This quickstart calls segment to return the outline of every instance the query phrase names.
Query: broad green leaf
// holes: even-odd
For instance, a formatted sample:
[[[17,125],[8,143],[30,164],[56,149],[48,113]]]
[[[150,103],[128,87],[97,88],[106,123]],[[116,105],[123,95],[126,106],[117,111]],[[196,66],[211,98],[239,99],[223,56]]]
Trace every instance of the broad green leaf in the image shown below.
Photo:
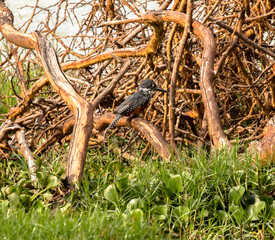
[[[164,215],[153,214],[154,219],[157,220],[165,220],[166,218],[166,216]]]
[[[108,170],[111,171],[115,171],[115,169],[118,173],[122,172],[122,171],[124,168],[125,167],[124,164],[119,161],[112,161],[108,166]]]
[[[185,221],[186,222],[188,221],[190,210],[187,206],[177,206],[179,207],[175,207],[173,211],[175,217],[181,222]]]
[[[104,193],[104,197],[108,200],[114,203],[118,203],[119,199],[119,195],[116,188],[115,184],[113,184],[109,185],[105,190]]]
[[[143,216],[143,211],[140,209],[133,209],[135,210],[131,210],[129,213],[130,217],[131,215],[131,220],[136,223],[139,224],[141,223]]]
[[[57,177],[53,175],[48,175],[45,179],[44,181],[46,188],[54,188],[59,185],[59,181]]]
[[[183,187],[182,183],[181,176],[177,174],[178,175],[172,175],[168,182],[168,187],[174,192],[172,193],[177,193],[182,191]]]
[[[142,184],[140,183],[136,183],[138,184],[135,184],[132,188],[133,191],[138,194],[141,198],[145,196],[147,191],[146,192],[146,187]]]
[[[118,190],[122,191],[128,188],[129,184],[129,176],[128,174],[124,176],[119,178],[116,182],[116,186]]]
[[[217,217],[219,221],[223,222],[224,220],[225,222],[228,216],[228,213],[222,210],[217,210],[216,213],[216,217]]]
[[[127,205],[127,209],[131,210],[136,209],[143,209],[144,207],[144,201],[139,198],[134,198],[136,199],[132,199]]]
[[[46,199],[48,200],[52,199],[53,195],[48,191],[42,194],[42,196]]]
[[[229,201],[232,203],[239,204],[240,200],[243,195],[245,191],[245,188],[243,186],[239,185],[240,186],[236,186],[232,188],[231,189],[229,192]]]
[[[258,220],[258,216],[261,210],[262,210],[266,207],[266,203],[263,201],[259,201],[255,203],[247,206],[247,211],[249,219],[253,221],[256,220]]]
[[[7,195],[9,195],[15,192],[16,192],[16,187],[14,186],[10,186],[6,188],[5,191]]]
[[[163,205],[160,205],[156,206],[154,210],[153,211],[153,215],[156,220],[163,220],[167,218],[168,206],[167,204]]]
[[[30,202],[30,195],[26,194],[22,194],[20,195],[20,199],[24,204],[28,204],[26,203]]]
[[[134,229],[138,231],[140,229],[143,217],[143,211],[140,209],[136,209],[132,210],[129,211],[127,209],[124,214],[123,212],[123,218],[124,226],[130,226],[134,227]]]
[[[9,200],[15,205],[19,205],[20,204],[20,200],[19,195],[15,192],[14,192],[9,195],[8,196]]]

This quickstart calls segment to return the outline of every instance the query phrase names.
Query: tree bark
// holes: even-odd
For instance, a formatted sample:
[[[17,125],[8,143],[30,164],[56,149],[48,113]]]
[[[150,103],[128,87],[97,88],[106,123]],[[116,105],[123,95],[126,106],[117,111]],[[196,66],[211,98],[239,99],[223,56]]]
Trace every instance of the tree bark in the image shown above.
[[[130,126],[138,130],[156,150],[161,157],[166,161],[170,160],[171,156],[171,149],[165,139],[160,132],[154,125],[142,118],[135,118],[131,119],[127,117],[124,117],[120,119],[116,125],[117,127],[126,126]],[[101,131],[108,127],[111,122],[115,119],[116,115],[111,113],[108,113],[99,118],[95,118],[95,129]]]
[[[73,113],[75,118],[75,123],[70,144],[69,153],[68,155],[66,175],[69,183],[77,182],[81,179],[85,162],[88,143],[92,128],[93,106],[80,95],[78,93],[68,81],[61,68],[55,52],[49,41],[38,32],[30,34],[19,33],[13,26],[13,20],[12,13],[5,5],[2,0],[0,3],[0,30],[5,38],[10,42],[25,48],[35,49],[42,63],[43,70],[52,86],[68,106]]]
[[[207,117],[209,132],[215,147],[220,148],[224,146],[231,146],[223,130],[219,113],[219,108],[217,104],[212,84],[213,79],[215,75],[214,72],[214,62],[216,50],[216,45],[214,36],[210,29],[204,26],[197,21],[193,20],[192,23],[192,29],[194,34],[202,40],[203,44],[203,53],[201,65],[200,70],[200,88]],[[140,22],[145,23],[152,24],[167,22],[174,22],[179,24],[182,26],[186,26],[186,15],[182,13],[173,11],[154,11],[143,15],[141,18],[131,20],[127,20],[127,22]],[[110,25],[119,24],[126,21],[115,21],[106,23],[105,25]]]

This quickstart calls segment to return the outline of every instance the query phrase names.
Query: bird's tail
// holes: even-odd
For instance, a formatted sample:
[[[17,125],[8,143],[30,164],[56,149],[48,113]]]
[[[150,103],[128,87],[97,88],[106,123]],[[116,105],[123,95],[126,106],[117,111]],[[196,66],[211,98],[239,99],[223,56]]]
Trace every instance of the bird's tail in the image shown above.
[[[121,118],[124,116],[120,114],[117,114],[116,117],[110,125],[105,129],[104,133],[104,137],[105,139],[106,132],[110,129],[114,128],[117,123],[120,119]]]

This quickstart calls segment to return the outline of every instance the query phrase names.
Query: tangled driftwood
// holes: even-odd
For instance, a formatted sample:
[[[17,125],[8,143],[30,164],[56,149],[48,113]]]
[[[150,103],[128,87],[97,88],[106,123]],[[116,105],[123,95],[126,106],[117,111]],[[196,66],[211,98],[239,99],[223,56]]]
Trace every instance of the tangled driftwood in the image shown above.
[[[25,48],[35,49],[38,54],[40,60],[44,71],[48,80],[58,94],[64,101],[73,113],[75,121],[71,139],[68,157],[66,174],[69,183],[79,181],[82,176],[87,152],[87,148],[93,124],[93,113],[95,109],[99,104],[112,90],[120,77],[108,88],[90,103],[83,98],[73,87],[68,80],[62,70],[54,50],[49,41],[38,32],[31,34],[23,34],[14,29],[13,24],[13,19],[12,14],[9,9],[5,7],[4,3],[0,2],[2,16],[0,29],[4,37],[10,42]],[[79,68],[88,66],[92,64],[113,58],[113,54],[119,57],[141,56],[155,53],[157,45],[160,40],[161,30],[156,24],[155,29],[151,42],[143,49],[138,51],[124,50],[100,55],[92,59],[86,59],[83,61],[75,62],[66,65],[62,68],[65,70],[72,68]],[[152,126],[145,127],[146,123],[138,121],[135,121],[135,126],[140,122],[137,128],[144,132],[152,129]],[[155,145],[158,150],[164,149],[158,143],[161,141],[149,134],[145,133],[149,137],[151,142],[158,141]],[[168,153],[166,145],[166,154],[160,154],[163,156],[168,158],[170,154]],[[124,72],[130,67],[129,63],[125,68]],[[17,116],[14,112],[12,116]],[[30,150],[28,153],[31,155]],[[20,109],[15,111],[21,111]]]
[[[263,127],[274,114],[275,103],[274,76],[271,72],[274,56],[271,45],[274,34],[270,21],[274,15],[274,4],[267,0],[263,6],[259,1],[253,1],[250,5],[234,2],[181,0],[173,2],[171,10],[166,10],[172,1],[165,0],[158,11],[146,12],[139,6],[130,2],[123,6],[118,7],[119,3],[115,1],[96,1],[91,4],[91,10],[81,24],[75,11],[78,7],[82,7],[80,3],[75,3],[70,7],[69,1],[61,1],[55,5],[57,10],[55,27],[50,28],[50,12],[43,25],[43,32],[26,33],[32,19],[42,10],[37,3],[24,31],[18,31],[13,26],[13,15],[1,0],[0,29],[10,48],[4,55],[6,59],[1,63],[2,71],[8,74],[13,91],[19,102],[4,115],[9,119],[3,123],[0,129],[0,153],[6,153],[13,149],[22,153],[28,161],[29,166],[34,175],[35,170],[32,153],[43,154],[48,148],[70,136],[70,146],[67,161],[67,178],[70,183],[81,179],[92,129],[102,130],[113,118],[113,114],[107,113],[135,88],[139,79],[150,77],[170,91],[169,96],[160,97],[156,95],[145,114],[146,120],[139,118],[127,121],[123,118],[117,126],[130,126],[138,130],[152,145],[163,159],[171,159],[171,150],[165,139],[170,139],[170,144],[175,155],[179,155],[178,145],[187,142],[202,147],[206,144],[212,144],[216,147],[230,146],[237,136],[242,143],[260,138]],[[69,44],[55,32],[72,15],[79,25],[79,32],[72,36]],[[49,33],[60,45],[63,50],[56,52],[46,37]],[[126,19],[122,11],[126,7],[138,17],[134,19]],[[41,74],[34,80],[30,75],[30,69]],[[17,95],[14,84],[15,77],[21,90]],[[18,46],[31,50],[24,51],[21,56]],[[12,56],[16,60],[14,65],[10,60]],[[18,149],[14,146],[14,142],[18,142]],[[9,70],[15,66],[16,72]],[[62,19],[61,11],[65,12]],[[99,32],[94,26],[100,27]],[[73,56],[73,61],[67,60]],[[162,128],[162,134],[157,130]],[[192,20],[193,17],[201,21]]]

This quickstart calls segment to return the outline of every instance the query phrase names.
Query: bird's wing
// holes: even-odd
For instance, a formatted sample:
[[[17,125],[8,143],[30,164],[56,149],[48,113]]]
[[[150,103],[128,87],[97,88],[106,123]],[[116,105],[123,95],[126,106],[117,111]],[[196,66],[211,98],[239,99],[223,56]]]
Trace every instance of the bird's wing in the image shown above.
[[[138,92],[136,92],[130,96],[123,102],[119,105],[115,112],[116,113],[124,115],[126,115],[130,112],[135,110],[137,108],[145,106],[149,102],[150,98],[150,96],[147,96]]]

